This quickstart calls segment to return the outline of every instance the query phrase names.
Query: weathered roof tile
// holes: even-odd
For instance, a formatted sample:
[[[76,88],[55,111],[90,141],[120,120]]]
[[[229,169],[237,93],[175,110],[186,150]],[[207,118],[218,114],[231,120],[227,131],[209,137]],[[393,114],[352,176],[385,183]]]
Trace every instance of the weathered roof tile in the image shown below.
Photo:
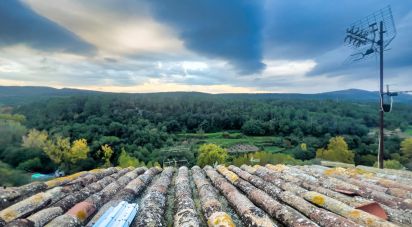
[[[133,203],[138,203],[139,207],[138,213],[132,222],[132,226],[159,226],[170,225],[173,221],[175,226],[224,226],[231,227],[236,225],[273,226],[279,225],[290,226],[398,226],[412,226],[412,175],[409,171],[382,170],[370,167],[346,165],[326,162],[321,164],[329,166],[294,166],[278,165],[229,167],[219,166],[215,168],[208,166],[203,170],[196,166],[191,169],[182,166],[173,179],[175,169],[170,167],[163,170],[157,167],[151,168],[123,168],[113,167],[82,172],[45,182],[35,182],[19,187],[0,189],[0,226],[91,226],[96,223],[105,211],[123,201]],[[144,188],[146,188],[145,196],[141,199]],[[228,202],[234,210],[228,208]],[[380,209],[375,214],[373,209]],[[201,203],[195,202],[198,197]],[[388,217],[383,219],[377,216]],[[169,202],[174,198],[174,203]]]
[[[152,185],[148,188],[148,192],[142,200],[142,205],[140,210],[137,216],[131,226],[138,226],[142,227],[151,226],[163,226],[165,225],[163,216],[165,212],[166,203],[166,199],[167,190],[169,187],[174,173],[174,169],[170,167],[164,169],[159,178],[154,181]]]

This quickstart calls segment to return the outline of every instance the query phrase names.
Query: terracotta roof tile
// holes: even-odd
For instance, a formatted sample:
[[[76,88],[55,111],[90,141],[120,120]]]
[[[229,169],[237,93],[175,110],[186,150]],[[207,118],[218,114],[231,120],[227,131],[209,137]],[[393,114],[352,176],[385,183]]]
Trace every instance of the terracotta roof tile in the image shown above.
[[[322,166],[314,165],[306,166],[267,165],[263,166],[219,166],[215,168],[208,166],[203,169],[196,166],[190,170],[184,166],[177,170],[171,167],[163,169],[157,167],[151,168],[120,168],[116,167],[86,171],[44,182],[35,182],[19,187],[0,189],[0,226],[93,226],[105,212],[123,201],[140,205],[131,226],[163,226],[167,225],[182,226],[279,226],[412,226],[412,172],[406,171],[377,169],[372,167],[347,165],[338,163],[327,162]]]

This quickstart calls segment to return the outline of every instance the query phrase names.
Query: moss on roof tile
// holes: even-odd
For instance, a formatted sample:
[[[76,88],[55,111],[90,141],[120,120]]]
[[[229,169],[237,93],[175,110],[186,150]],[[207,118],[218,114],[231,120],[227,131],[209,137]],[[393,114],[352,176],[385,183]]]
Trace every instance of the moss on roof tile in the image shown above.
[[[205,168],[206,173],[198,167],[193,167],[191,171],[185,167],[179,169],[175,184],[170,184],[174,168],[168,167],[161,177],[154,177],[163,169],[156,167],[150,169],[142,168],[123,168],[113,167],[80,172],[45,182],[37,182],[19,187],[0,190],[0,226],[8,224],[14,226],[65,226],[92,225],[108,207],[114,206],[121,201],[139,201],[141,217],[133,222],[136,226],[145,223],[163,223],[163,217],[164,207],[158,205],[167,201],[172,186],[175,193],[173,197],[176,209],[171,210],[175,218],[175,226],[183,226],[183,223],[191,223],[195,226],[199,225],[235,227],[233,220],[239,220],[236,214],[226,211],[225,205],[228,201],[246,225],[274,226],[280,224],[287,226],[314,225],[313,223],[322,226],[396,226],[412,226],[412,198],[411,173],[404,171],[389,171],[360,166],[356,167],[338,165],[332,168],[321,166],[292,166],[267,164],[265,167],[257,165],[253,166],[243,165],[239,168],[235,166],[226,167],[222,165],[213,168],[209,166]],[[354,208],[374,202],[378,203],[387,215],[389,220],[384,220],[362,210]],[[157,179],[147,191],[145,199],[140,198],[143,191],[153,178]],[[200,200],[202,213],[196,206],[193,190]],[[190,180],[194,181],[194,188],[190,187]],[[224,196],[219,196],[218,191]],[[205,218],[193,218],[202,216]]]

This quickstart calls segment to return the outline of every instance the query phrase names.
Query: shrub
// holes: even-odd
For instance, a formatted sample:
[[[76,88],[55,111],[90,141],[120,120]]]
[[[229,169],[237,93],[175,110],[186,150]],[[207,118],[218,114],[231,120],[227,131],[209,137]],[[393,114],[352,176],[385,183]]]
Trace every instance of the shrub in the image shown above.
[[[40,158],[36,157],[37,158],[27,160],[21,163],[17,166],[17,169],[21,170],[30,171],[40,171],[42,170],[42,166]]]
[[[228,156],[227,150],[222,148],[219,146],[215,144],[204,144],[199,147],[199,155],[197,160],[197,164],[202,167],[206,166],[207,165],[212,165],[216,163],[221,164],[225,162]]]
[[[142,165],[141,164],[138,159],[131,156],[122,148],[121,154],[120,155],[118,159],[118,165],[123,168],[126,168],[132,166],[132,167],[136,167],[140,165]]]
[[[222,135],[223,138],[230,138],[231,137],[229,132],[223,132]]]
[[[404,167],[399,161],[395,160],[385,160],[384,163],[384,168],[391,169],[404,169]],[[373,166],[376,167],[378,167],[378,162],[375,162]]]
[[[19,164],[31,159],[33,159],[37,157],[43,157],[45,156],[43,152],[42,151],[38,149],[26,148],[21,147],[9,146],[10,147],[6,148],[1,157],[1,158],[5,163],[9,164],[14,167],[18,166]]]
[[[368,154],[367,155],[363,155],[359,156],[358,163],[356,164],[362,165],[371,166],[376,162],[377,158],[377,156],[376,155]]]

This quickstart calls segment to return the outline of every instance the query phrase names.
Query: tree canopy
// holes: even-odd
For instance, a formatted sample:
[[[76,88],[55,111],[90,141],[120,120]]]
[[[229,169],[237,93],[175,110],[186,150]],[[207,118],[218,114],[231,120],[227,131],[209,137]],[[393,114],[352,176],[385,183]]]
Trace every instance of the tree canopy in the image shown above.
[[[140,165],[140,161],[137,159],[131,156],[122,148],[120,155],[118,159],[118,165],[123,168],[132,167],[136,167]]]
[[[373,165],[376,160],[378,145],[376,130],[379,124],[376,103],[327,100],[280,99],[262,95],[260,99],[253,96],[214,95],[194,93],[133,94],[91,94],[43,99],[38,101],[0,108],[0,160],[12,169],[49,173],[59,167],[70,172],[120,164],[124,166],[145,164],[152,165],[173,159],[186,160],[189,166],[201,161],[208,164],[214,164],[215,160],[199,150],[204,143],[215,143],[204,140],[208,135],[225,132],[222,138],[215,138],[216,144],[221,140],[229,139],[250,144],[252,140],[266,136],[274,139],[253,145],[261,150],[265,147],[273,147],[269,152],[282,152],[276,156],[283,161],[311,161],[316,157],[365,165]],[[395,133],[385,137],[385,160],[395,160],[408,169],[412,169],[412,158],[409,139],[403,140],[407,129],[412,127],[412,106],[407,104],[398,104],[395,110],[385,115],[385,128]],[[236,160],[240,163],[251,158],[229,154],[225,159],[228,163]],[[266,151],[261,154],[261,158],[270,160],[277,155],[268,155]],[[196,134],[197,138],[185,138],[184,134]],[[223,143],[221,149],[230,148]],[[218,152],[216,156],[221,157],[223,153]]]
[[[215,144],[204,144],[199,147],[199,154],[198,158],[197,163],[199,166],[203,167],[207,165],[221,164],[225,162],[228,156],[228,154],[226,150]]]
[[[403,140],[401,144],[401,150],[404,156],[409,159],[412,159],[412,138],[408,138],[404,140]]]
[[[44,147],[44,151],[53,162],[60,165],[64,170],[70,170],[69,166],[78,162],[78,161],[86,159],[88,154],[90,150],[87,143],[86,139],[80,139],[76,140],[71,143],[69,138],[64,138],[58,135],[51,139],[47,140]]]
[[[103,165],[107,167],[110,166],[111,166],[110,158],[111,158],[113,154],[113,150],[112,149],[109,145],[105,144],[106,145],[102,145],[101,148],[100,152],[102,153],[102,159],[103,159],[105,164]]]
[[[354,163],[354,158],[355,154],[350,150],[349,151],[348,146],[343,136],[338,136],[330,139],[328,144],[327,149],[322,148],[317,150],[316,154],[316,158],[328,160],[333,161],[348,163]]]

